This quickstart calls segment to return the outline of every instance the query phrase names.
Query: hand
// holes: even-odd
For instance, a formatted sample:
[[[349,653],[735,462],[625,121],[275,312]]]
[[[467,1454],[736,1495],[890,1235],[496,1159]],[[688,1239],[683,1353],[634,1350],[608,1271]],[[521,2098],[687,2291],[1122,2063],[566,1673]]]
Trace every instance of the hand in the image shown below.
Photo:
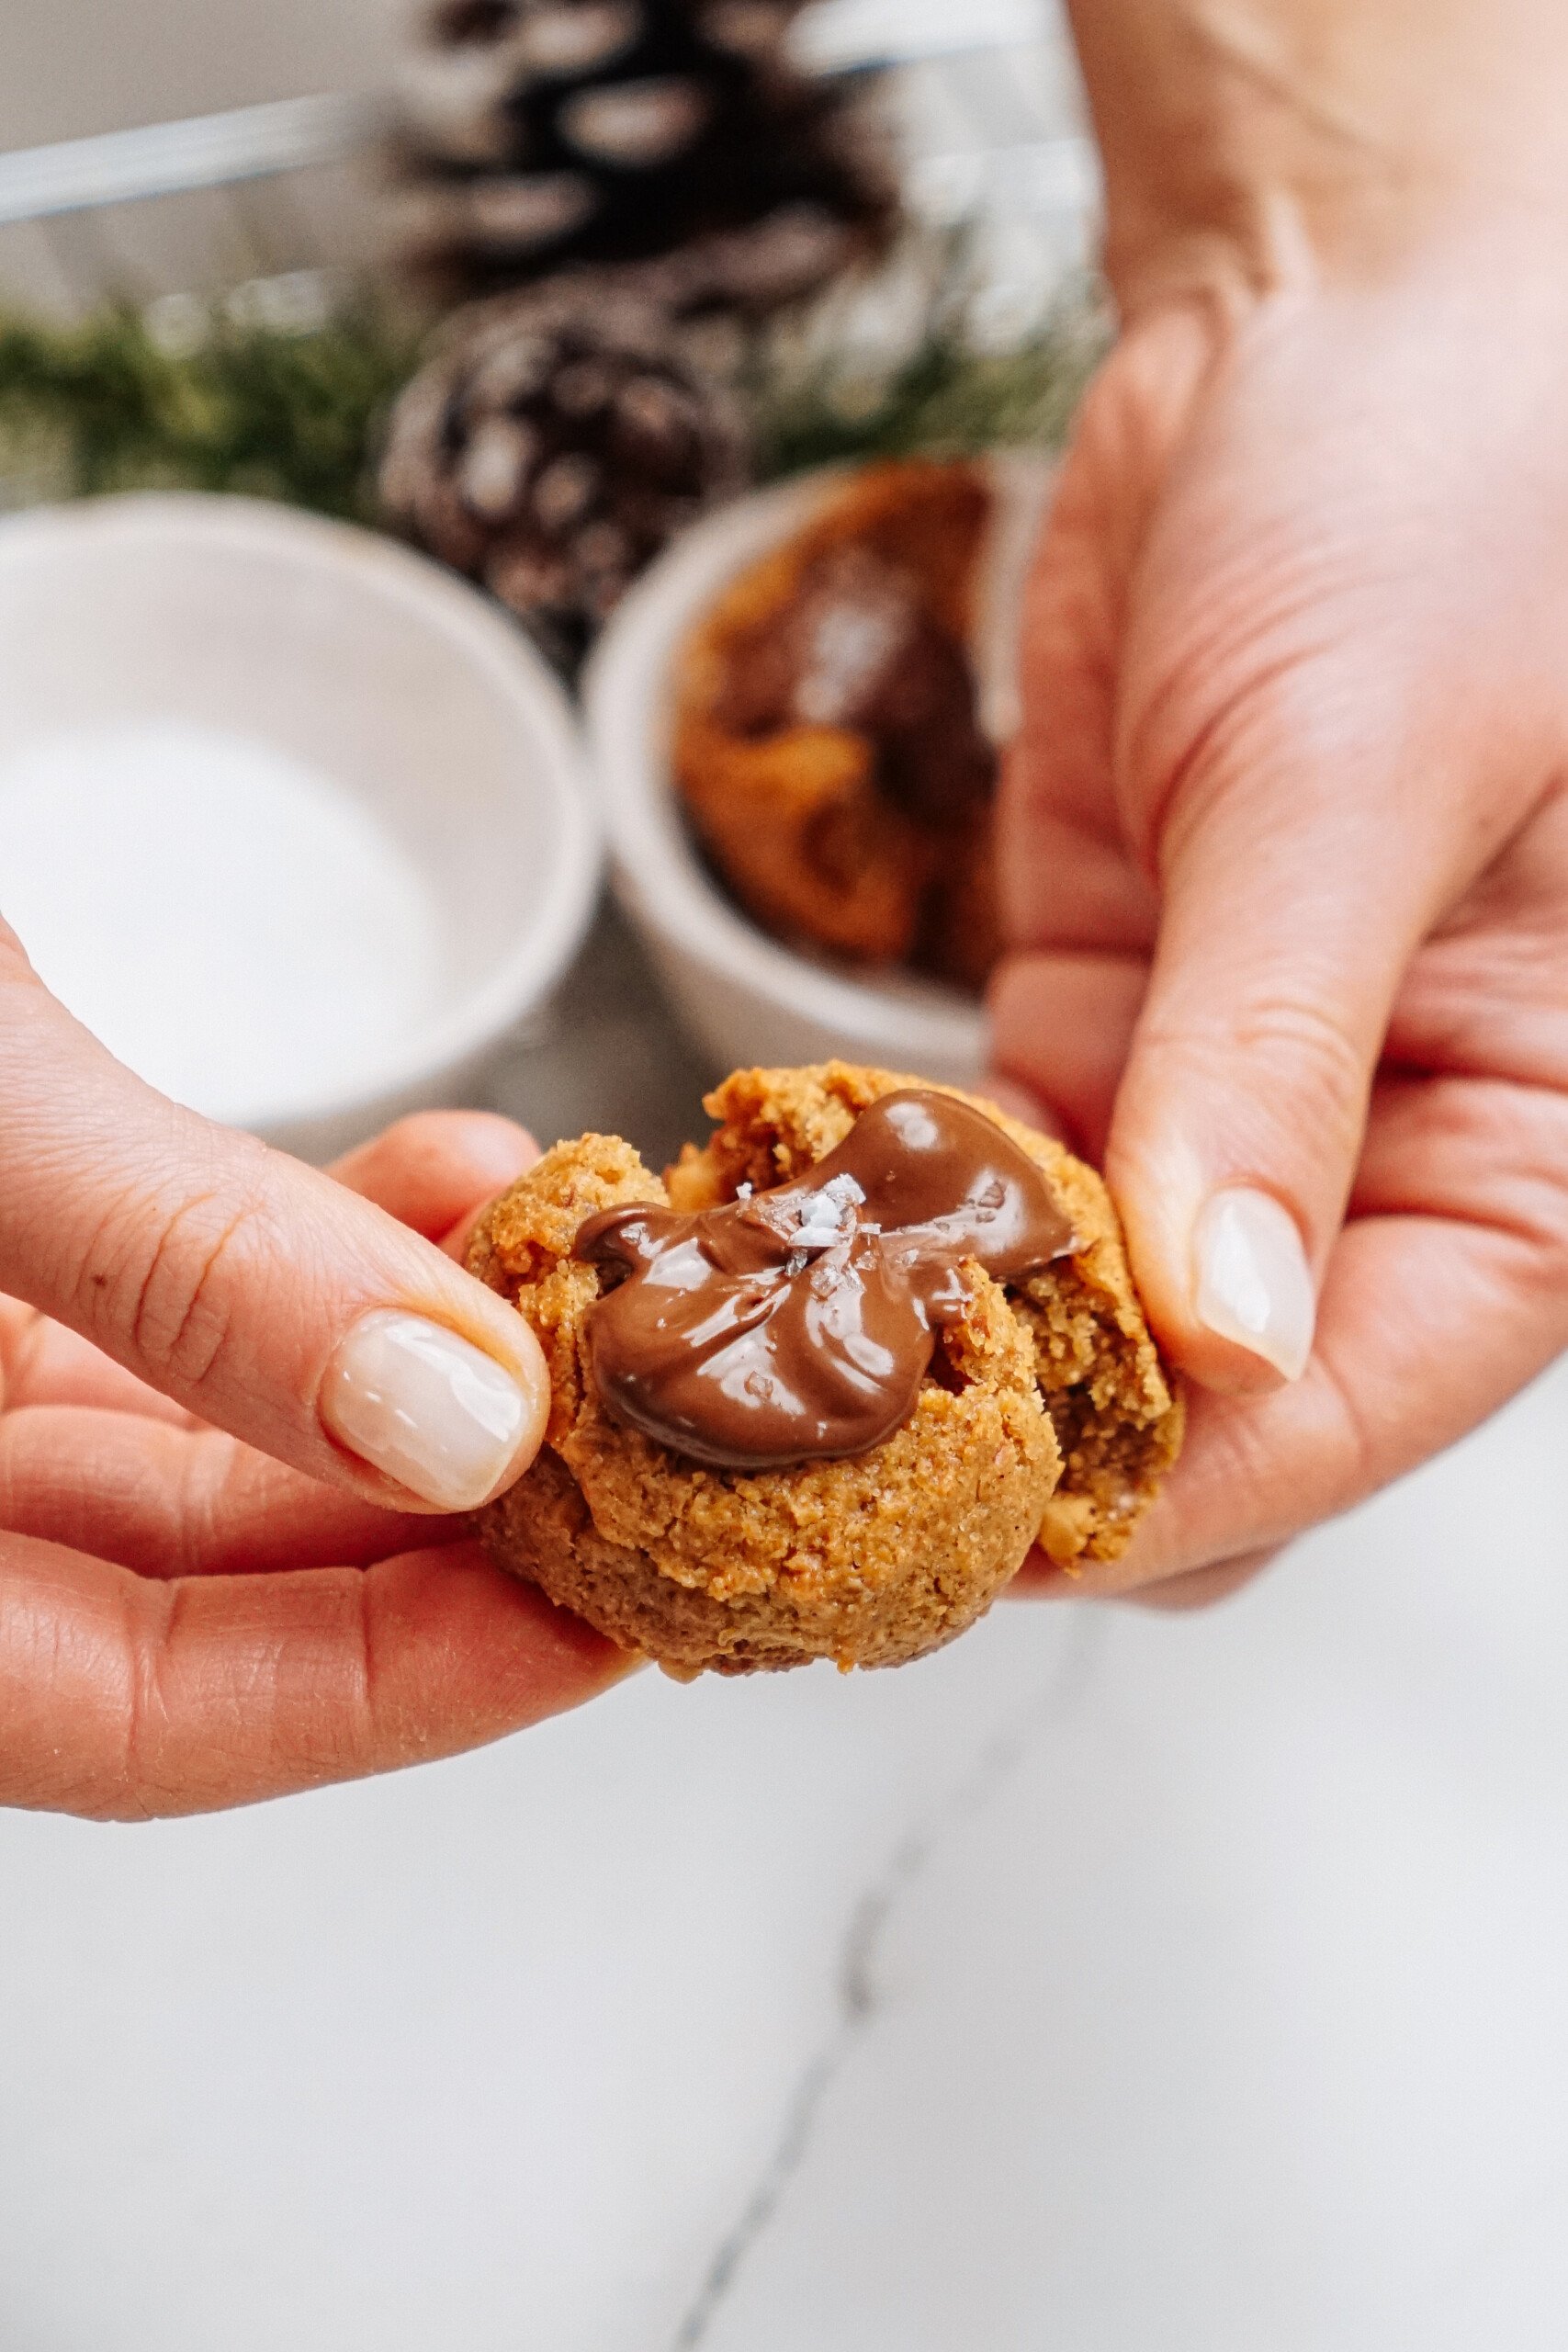
[[[452,1261],[476,1213],[535,1157],[522,1131],[481,1114],[406,1120],[323,1176],[169,1105],[122,1070],[50,999],[0,925],[0,1802],[121,1818],[209,1810],[446,1755],[482,1743],[590,1697],[626,1671],[622,1655],[490,1563],[453,1513],[503,1489],[533,1458],[547,1408],[544,1366],[527,1327]]]
[[[1293,1533],[1355,1503],[1474,1425],[1568,1345],[1568,352],[1551,244],[1518,218],[1472,225],[1362,280],[1156,300],[1135,314],[1086,402],[1041,556],[1026,631],[1026,724],[1004,793],[1010,956],[994,986],[996,1056],[1107,1169],[1156,1330],[1195,1386],[1187,1455],[1129,1555],[1075,1589],[1201,1600],[1230,1589]]]

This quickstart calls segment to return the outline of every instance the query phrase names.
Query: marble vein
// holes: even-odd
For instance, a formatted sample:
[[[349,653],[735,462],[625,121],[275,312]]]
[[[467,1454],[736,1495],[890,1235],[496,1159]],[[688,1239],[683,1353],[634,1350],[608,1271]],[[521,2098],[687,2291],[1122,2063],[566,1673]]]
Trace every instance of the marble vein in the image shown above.
[[[1072,1716],[1089,1690],[1108,1633],[1101,1611],[1072,1610],[1054,1672],[1008,1724],[983,1742],[921,1817],[905,1834],[854,1905],[840,1948],[833,2023],[800,2072],[772,2147],[736,2219],[720,2242],[671,2342],[671,2352],[697,2352],[708,2343],[743,2267],[776,2218],[790,2188],[809,2160],[822,2107],[884,2007],[878,1965],[890,1923],[906,1897],[958,1829],[984,1811],[1037,1748]]]

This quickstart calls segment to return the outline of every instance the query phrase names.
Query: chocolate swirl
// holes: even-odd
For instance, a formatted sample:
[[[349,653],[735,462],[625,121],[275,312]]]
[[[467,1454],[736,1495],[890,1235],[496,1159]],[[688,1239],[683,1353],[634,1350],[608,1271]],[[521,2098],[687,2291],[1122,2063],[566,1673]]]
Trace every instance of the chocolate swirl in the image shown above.
[[[1072,1250],[1073,1234],[1034,1162],[990,1120],[955,1098],[913,1088],[886,1096],[864,1111],[843,1143],[801,1180],[694,1215],[648,1204],[615,1209],[588,1219],[576,1238],[575,1256],[622,1275],[589,1312],[588,1329],[594,1379],[607,1413],[682,1455],[717,1467],[750,1471],[862,1453],[890,1437],[912,1411],[940,1331],[963,1311],[967,1261],[1001,1281],[1014,1281]]]

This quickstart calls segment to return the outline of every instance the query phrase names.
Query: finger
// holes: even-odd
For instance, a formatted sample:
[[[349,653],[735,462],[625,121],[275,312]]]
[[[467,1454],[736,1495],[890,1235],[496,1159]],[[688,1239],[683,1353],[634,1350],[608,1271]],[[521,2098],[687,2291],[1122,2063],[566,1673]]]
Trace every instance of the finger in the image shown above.
[[[0,946],[0,1286],[54,1317],[187,1409],[307,1473],[396,1508],[469,1509],[504,1488],[533,1458],[547,1410],[547,1385],[539,1347],[523,1318],[433,1246],[341,1183],[166,1102],[114,1062]]]
[[[1568,1093],[1568,781],[1560,779],[1529,822],[1421,952],[1406,978],[1391,1020],[1386,1056],[1395,1066],[1443,1075],[1484,1071],[1495,1077]]]
[[[39,1404],[84,1405],[132,1414],[188,1427],[192,1418],[184,1408],[156,1393],[88,1343],[21,1302],[0,1298],[0,1413]]]
[[[1083,953],[1011,955],[998,967],[988,993],[992,1059],[999,1072],[1052,1109],[1076,1148],[1098,1164],[1103,1158],[1117,1093],[1147,983],[1147,963],[1140,957]]]
[[[168,1428],[137,1416],[73,1408],[38,1407],[0,1418],[0,1529],[61,1544],[158,1579],[367,1564],[400,1551],[458,1540],[466,1522],[389,1511],[261,1454],[224,1432],[198,1427]]]
[[[1426,664],[1409,667],[1373,639],[1352,653],[1303,657],[1235,695],[1195,740],[1156,698],[1127,767],[1162,806],[1148,817],[1165,900],[1158,944],[1109,1136],[1106,1171],[1126,1225],[1134,1272],[1156,1332],[1174,1360],[1206,1385],[1250,1392],[1301,1376],[1312,1350],[1316,1285],[1342,1217],[1362,1140],[1370,1091],[1400,984],[1421,940],[1490,849],[1472,811],[1509,807],[1532,753],[1517,736],[1491,788],[1499,742],[1483,746],[1449,709],[1432,733],[1433,689]]]
[[[1232,1561],[1224,1562],[1129,1592],[1128,1599],[1134,1606],[1176,1614],[1214,1606],[1249,1586],[1280,1556],[1280,1547],[1269,1547]]]
[[[1126,852],[1113,792],[1113,742],[1119,663],[1128,592],[1152,511],[1213,358],[1213,336],[1196,311],[1173,307],[1123,336],[1082,401],[1052,503],[1027,597],[1021,648],[1023,724],[1004,764],[999,807],[999,883],[1005,927],[1016,946],[1143,951],[1153,938],[1158,905],[1148,879]]]
[[[1496,1223],[1460,1222],[1448,1216],[1390,1210],[1353,1220],[1335,1249],[1325,1287],[1319,1344],[1301,1383],[1263,1396],[1241,1398],[1192,1391],[1183,1455],[1122,1561],[1086,1567],[1077,1588],[1084,1593],[1121,1593],[1279,1544],[1357,1504],[1478,1425],[1568,1347],[1568,1102],[1513,1096],[1507,1167],[1494,1126],[1451,1099],[1471,1090],[1454,1084],[1446,1109],[1429,1105],[1423,1115],[1446,1119],[1448,1168],[1411,1192],[1430,1200],[1434,1184],[1451,1193],[1463,1181],[1453,1163],[1468,1157],[1470,1183],[1485,1187]],[[1402,1155],[1390,1149],[1390,1176]]]
[[[429,1239],[442,1245],[458,1224],[467,1223],[517,1180],[538,1157],[538,1148],[527,1132],[508,1118],[483,1111],[427,1112],[408,1116],[335,1162],[327,1172],[338,1182]]]
[[[0,1803],[120,1819],[200,1813],[379,1772],[470,1749],[584,1702],[625,1674],[630,1660],[527,1586],[492,1566],[476,1544],[395,1557],[367,1570],[331,1569],[271,1578],[227,1577],[158,1585],[48,1544],[5,1537],[0,1555]]]
[[[1122,1599],[1136,1605],[1179,1612],[1209,1606],[1242,1589],[1279,1556],[1281,1547],[1269,1546],[1157,1581],[1147,1581],[1129,1560],[1097,1565],[1089,1582],[1081,1574],[1061,1568],[1042,1551],[1032,1552],[1009,1591],[1022,1600],[1108,1601]]]

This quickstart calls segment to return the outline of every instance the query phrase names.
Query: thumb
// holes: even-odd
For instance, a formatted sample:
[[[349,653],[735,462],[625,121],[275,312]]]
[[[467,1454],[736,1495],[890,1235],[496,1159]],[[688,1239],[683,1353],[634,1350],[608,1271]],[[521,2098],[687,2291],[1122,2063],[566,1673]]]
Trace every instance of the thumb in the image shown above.
[[[381,1504],[452,1511],[474,1508],[511,1484],[537,1451],[547,1408],[547,1382],[540,1349],[526,1323],[434,1246],[324,1175],[166,1102],[115,1061],[50,995],[0,923],[0,1287],[77,1331],[164,1395],[280,1460]]]
[[[1129,771],[1134,800],[1156,776],[1176,776],[1147,853],[1158,876],[1162,909],[1152,970],[1117,1098],[1107,1149],[1107,1172],[1125,1218],[1134,1268],[1157,1331],[1175,1360],[1206,1385],[1245,1393],[1299,1377],[1312,1351],[1317,1285],[1344,1215],[1362,1143],[1371,1090],[1396,994],[1418,944],[1496,844],[1505,797],[1482,778],[1473,728],[1431,723],[1438,665],[1423,664],[1427,707],[1417,725],[1383,648],[1368,660],[1308,660],[1233,702],[1184,758],[1179,746]]]

